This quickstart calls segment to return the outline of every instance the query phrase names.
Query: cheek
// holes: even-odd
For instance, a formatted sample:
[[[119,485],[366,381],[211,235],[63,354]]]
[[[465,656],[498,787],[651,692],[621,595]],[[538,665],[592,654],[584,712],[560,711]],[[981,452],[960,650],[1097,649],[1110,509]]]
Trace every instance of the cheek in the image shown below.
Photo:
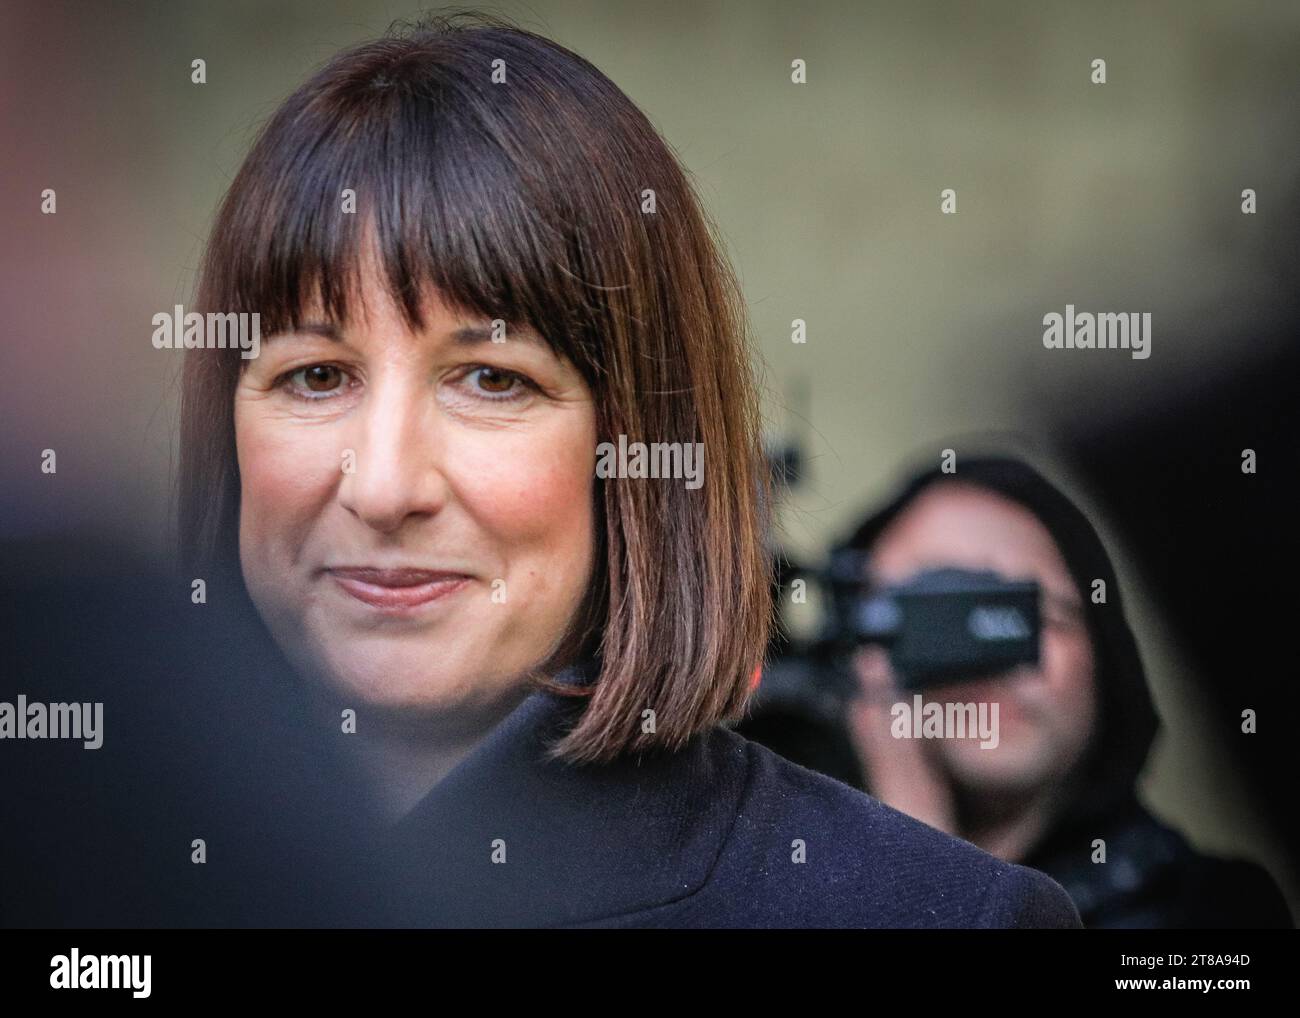
[[[1094,705],[1093,659],[1087,634],[1049,632],[1044,638],[1045,670],[1056,716],[1063,725],[1073,729],[1090,730],[1093,719]]]
[[[490,537],[517,580],[532,574],[541,583],[585,569],[593,539],[592,491],[594,482],[595,444],[588,429],[569,425],[538,434],[496,436],[500,441],[482,441],[459,458],[455,488],[459,500],[481,530]]]
[[[240,537],[242,546],[260,546],[276,542],[276,537],[297,530],[304,522],[314,518],[331,491],[342,468],[340,454],[325,438],[324,429],[299,431],[279,425],[254,411],[237,410],[235,415],[237,456],[241,492]]]

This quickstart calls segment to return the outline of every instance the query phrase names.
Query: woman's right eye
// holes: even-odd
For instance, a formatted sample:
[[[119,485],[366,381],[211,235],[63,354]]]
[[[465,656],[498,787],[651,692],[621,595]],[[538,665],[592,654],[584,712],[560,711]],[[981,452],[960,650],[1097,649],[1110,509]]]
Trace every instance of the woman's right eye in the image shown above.
[[[316,364],[294,370],[281,376],[280,384],[286,386],[296,397],[308,400],[316,400],[333,397],[339,394],[349,375],[336,365]]]

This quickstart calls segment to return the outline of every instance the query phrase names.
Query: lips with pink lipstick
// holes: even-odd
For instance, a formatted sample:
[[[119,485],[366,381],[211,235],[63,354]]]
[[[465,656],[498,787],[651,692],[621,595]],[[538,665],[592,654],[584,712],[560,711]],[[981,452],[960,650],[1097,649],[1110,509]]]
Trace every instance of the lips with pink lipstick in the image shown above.
[[[460,573],[413,568],[335,567],[326,570],[337,585],[345,592],[357,600],[377,609],[399,612],[416,608],[457,591],[470,581],[470,576]]]

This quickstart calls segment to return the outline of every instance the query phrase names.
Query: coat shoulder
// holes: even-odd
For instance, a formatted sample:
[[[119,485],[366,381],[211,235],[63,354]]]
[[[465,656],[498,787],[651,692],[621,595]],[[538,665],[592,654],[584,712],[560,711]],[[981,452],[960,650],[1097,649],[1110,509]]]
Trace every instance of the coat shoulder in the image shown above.
[[[1003,862],[966,842],[936,830],[843,783],[796,764],[726,728],[719,728],[711,735],[711,751],[734,760],[743,757],[747,773],[731,827],[706,884],[676,905],[677,920],[707,925],[887,928],[920,927],[1080,927],[1077,910],[1062,888],[1043,873]]]

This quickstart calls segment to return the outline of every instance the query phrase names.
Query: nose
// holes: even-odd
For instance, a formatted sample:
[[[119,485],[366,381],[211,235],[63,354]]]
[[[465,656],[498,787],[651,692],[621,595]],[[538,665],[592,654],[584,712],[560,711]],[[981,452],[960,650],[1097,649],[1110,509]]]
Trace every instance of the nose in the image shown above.
[[[337,497],[342,507],[377,532],[393,533],[410,520],[429,517],[438,512],[446,502],[448,486],[441,468],[443,441],[431,402],[416,392],[399,392],[392,390],[371,395],[352,417],[354,429],[349,438],[352,444],[343,450],[342,474]]]

